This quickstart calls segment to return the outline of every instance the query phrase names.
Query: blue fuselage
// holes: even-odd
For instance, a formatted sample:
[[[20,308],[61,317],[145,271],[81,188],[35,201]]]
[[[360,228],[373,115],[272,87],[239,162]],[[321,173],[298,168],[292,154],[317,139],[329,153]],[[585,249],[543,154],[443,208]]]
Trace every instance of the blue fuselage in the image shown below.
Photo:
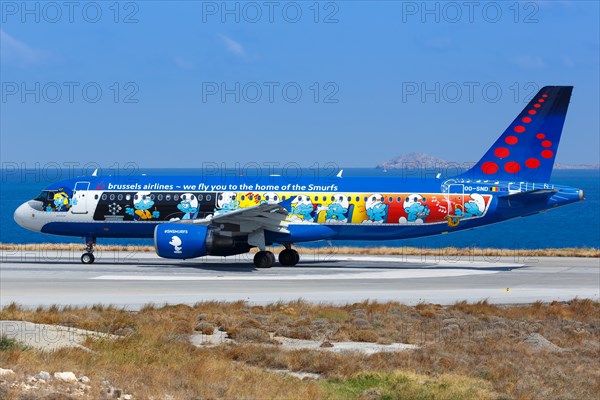
[[[200,220],[265,203],[287,203],[286,233],[266,231],[265,238],[268,243],[288,243],[321,240],[391,240],[432,235],[472,228],[542,211],[581,200],[584,195],[580,189],[543,183],[494,181],[459,179],[382,177],[308,177],[294,178],[279,176],[256,177],[148,176],[122,177],[114,176],[89,176],[62,181],[45,188],[37,198],[22,204],[15,213],[15,220],[23,227],[44,233],[91,238],[151,238],[158,223]]]

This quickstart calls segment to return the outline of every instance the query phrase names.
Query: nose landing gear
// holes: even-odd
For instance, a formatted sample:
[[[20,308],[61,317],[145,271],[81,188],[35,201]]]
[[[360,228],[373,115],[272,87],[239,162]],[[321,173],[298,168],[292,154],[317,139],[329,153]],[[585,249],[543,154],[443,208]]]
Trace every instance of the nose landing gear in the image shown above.
[[[86,245],[85,252],[81,257],[81,262],[84,264],[90,264],[94,263],[95,259],[94,255],[93,254],[94,250],[93,248],[96,242],[96,238],[86,238]]]

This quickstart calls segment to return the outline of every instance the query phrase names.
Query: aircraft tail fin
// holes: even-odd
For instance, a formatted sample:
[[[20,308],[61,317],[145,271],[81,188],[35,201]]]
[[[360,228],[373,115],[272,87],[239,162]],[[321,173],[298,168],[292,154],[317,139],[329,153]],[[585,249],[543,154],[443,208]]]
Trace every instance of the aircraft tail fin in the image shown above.
[[[503,133],[477,164],[473,168],[461,176],[465,178],[480,179],[549,182],[573,87],[569,86],[546,86],[539,91]]]

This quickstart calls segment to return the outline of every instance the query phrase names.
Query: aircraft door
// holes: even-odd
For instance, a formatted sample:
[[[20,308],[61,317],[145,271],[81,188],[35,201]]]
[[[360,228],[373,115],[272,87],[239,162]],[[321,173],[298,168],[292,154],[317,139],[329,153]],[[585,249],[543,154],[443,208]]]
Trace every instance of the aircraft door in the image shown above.
[[[71,212],[75,214],[85,214],[88,212],[87,205],[88,189],[89,191],[90,182],[77,182],[73,190]]]
[[[456,210],[458,209],[464,211],[464,184],[450,184],[448,190],[448,215],[456,215]]]
[[[509,195],[510,194],[518,193],[522,191],[521,183],[518,183],[510,182],[508,186]]]

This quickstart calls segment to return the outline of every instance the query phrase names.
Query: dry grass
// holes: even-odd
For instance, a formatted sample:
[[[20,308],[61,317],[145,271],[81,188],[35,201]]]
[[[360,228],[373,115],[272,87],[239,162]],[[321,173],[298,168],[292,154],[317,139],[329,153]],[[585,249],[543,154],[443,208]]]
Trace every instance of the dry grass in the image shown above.
[[[349,398],[398,399],[402,398],[449,399],[509,398],[513,399],[570,398],[576,399],[595,398],[600,389],[600,303],[589,300],[575,299],[564,303],[556,302],[514,306],[496,306],[485,301],[471,304],[462,302],[447,307],[423,303],[413,307],[397,303],[364,302],[342,306],[308,303],[301,301],[253,307],[241,301],[232,303],[208,302],[190,306],[146,306],[137,313],[107,306],[25,309],[13,304],[0,309],[0,320],[24,320],[41,323],[53,323],[117,334],[127,333],[121,341],[89,340],[85,345],[94,351],[89,353],[74,349],[48,354],[12,346],[0,352],[0,366],[31,375],[43,370],[54,372],[68,370],[92,378],[92,397],[98,397],[98,383],[105,379],[139,398],[161,398],[168,394],[178,398]],[[322,341],[363,340],[383,343],[400,342],[421,344],[420,350],[369,355],[355,353],[343,354],[307,350],[285,351],[278,349],[268,335],[274,332]],[[187,336],[209,325],[225,330],[240,343],[197,349],[188,343]],[[534,331],[566,351],[535,350],[522,340]],[[283,369],[322,374],[323,380],[303,381],[268,370]]]
[[[508,249],[486,248],[455,248],[451,247],[439,248],[415,247],[387,247],[383,246],[375,247],[328,246],[318,247],[300,247],[297,248],[302,255],[332,255],[341,254],[368,255],[424,256],[431,256],[443,259],[449,259],[461,257],[484,257],[492,259],[496,257],[511,257],[521,259],[536,257],[575,257],[596,258],[600,257],[600,248],[560,248],[538,249]],[[15,251],[80,251],[84,248],[83,244],[50,243],[38,244],[20,244],[0,243],[0,250]],[[95,246],[98,251],[109,251],[133,253],[138,252],[155,252],[154,246],[120,245],[99,245]],[[255,248],[250,252],[257,252]]]

